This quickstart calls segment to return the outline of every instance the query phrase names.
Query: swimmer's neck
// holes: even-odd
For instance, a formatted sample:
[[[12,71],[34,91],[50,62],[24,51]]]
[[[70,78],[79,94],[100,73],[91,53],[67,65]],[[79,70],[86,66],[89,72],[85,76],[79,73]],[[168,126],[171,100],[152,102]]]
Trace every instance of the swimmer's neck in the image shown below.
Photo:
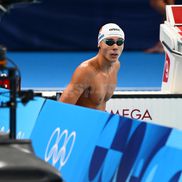
[[[110,62],[110,61],[106,59],[102,56],[98,54],[99,55],[96,55],[93,59],[93,63],[94,61],[97,68],[98,69],[104,72],[106,72],[110,71],[110,68],[111,70],[114,64],[114,62]]]

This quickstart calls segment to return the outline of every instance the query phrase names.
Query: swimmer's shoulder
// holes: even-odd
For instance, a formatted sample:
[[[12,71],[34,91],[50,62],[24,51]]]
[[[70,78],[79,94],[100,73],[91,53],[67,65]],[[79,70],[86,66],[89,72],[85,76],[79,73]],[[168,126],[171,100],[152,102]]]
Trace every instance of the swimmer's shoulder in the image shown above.
[[[94,63],[94,58],[87,60],[81,63],[77,68],[77,70],[78,70],[87,74],[87,75],[94,76],[95,73],[97,72],[96,67]]]

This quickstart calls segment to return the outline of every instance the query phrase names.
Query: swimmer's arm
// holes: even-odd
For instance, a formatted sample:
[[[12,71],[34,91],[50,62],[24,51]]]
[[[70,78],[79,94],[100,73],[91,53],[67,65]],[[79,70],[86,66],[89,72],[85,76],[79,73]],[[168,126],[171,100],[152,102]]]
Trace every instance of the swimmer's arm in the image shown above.
[[[75,83],[70,83],[61,95],[60,99],[58,100],[65,103],[76,104],[79,98],[83,92],[84,90],[84,88],[78,85],[73,84]]]
[[[67,87],[64,91],[59,99],[59,101],[66,103],[72,104],[76,104],[79,98],[86,89],[88,88],[89,84],[89,76],[87,71],[88,70],[81,67],[76,69],[75,73],[74,73],[71,81]]]

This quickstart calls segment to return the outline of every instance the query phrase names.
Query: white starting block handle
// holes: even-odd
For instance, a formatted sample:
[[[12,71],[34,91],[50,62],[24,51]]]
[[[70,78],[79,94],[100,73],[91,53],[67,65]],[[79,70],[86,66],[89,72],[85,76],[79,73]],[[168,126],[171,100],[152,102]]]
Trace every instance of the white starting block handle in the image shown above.
[[[162,45],[171,53],[175,54],[179,56],[182,56],[182,52],[177,51],[172,49],[163,41],[161,41]]]

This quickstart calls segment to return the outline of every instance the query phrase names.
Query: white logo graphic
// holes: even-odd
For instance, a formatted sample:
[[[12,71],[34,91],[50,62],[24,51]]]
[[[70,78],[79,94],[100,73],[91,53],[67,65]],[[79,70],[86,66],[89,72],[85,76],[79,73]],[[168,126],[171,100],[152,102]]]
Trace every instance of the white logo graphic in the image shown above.
[[[25,133],[21,131],[18,132],[16,137],[18,138],[16,139],[21,139],[25,138],[24,135],[25,137]]]
[[[55,166],[59,160],[59,166],[58,170],[60,171],[63,166],[65,165],[69,158],[73,149],[73,147],[75,143],[76,136],[76,132],[74,130],[69,136],[68,134],[68,130],[65,129],[61,134],[60,129],[61,128],[56,128],[52,134],[48,142],[48,144],[46,148],[45,155],[45,161],[49,161],[52,157],[52,165]],[[68,146],[69,148],[67,152],[67,150]],[[69,143],[69,147],[68,145]],[[60,145],[62,146],[59,146]]]
[[[22,131],[20,131],[16,134],[16,138],[19,139],[23,139],[25,135],[26,134]],[[0,128],[0,132],[10,133],[8,132],[10,132],[10,128],[9,130],[8,128],[6,132],[5,126],[3,126]]]
[[[3,125],[0,129],[1,132],[5,132],[5,127]],[[7,130],[7,134],[9,131],[10,130]]]

